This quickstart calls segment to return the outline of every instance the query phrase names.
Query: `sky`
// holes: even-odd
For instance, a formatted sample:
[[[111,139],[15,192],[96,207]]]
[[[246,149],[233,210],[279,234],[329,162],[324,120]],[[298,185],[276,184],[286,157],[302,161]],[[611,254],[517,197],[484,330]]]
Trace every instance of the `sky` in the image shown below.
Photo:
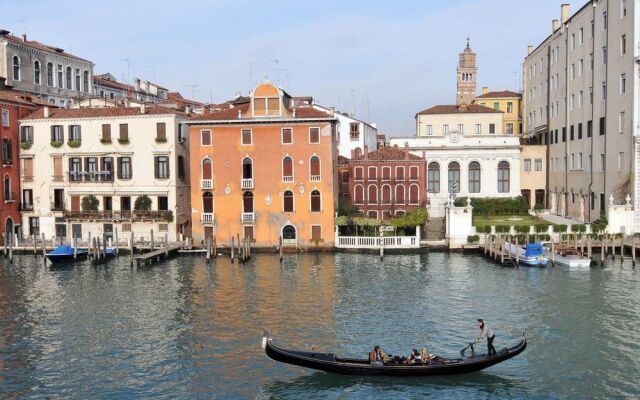
[[[295,96],[311,96],[321,104],[351,113],[362,120],[376,123],[380,132],[392,137],[415,135],[415,113],[437,104],[454,104],[458,54],[465,47],[467,35],[478,58],[478,92],[485,85],[492,90],[519,90],[522,62],[529,44],[537,45],[551,33],[551,19],[559,17],[561,0],[501,0],[325,1],[165,0],[54,1],[46,0],[0,0],[0,27],[19,35],[26,31],[28,38],[61,48],[94,62],[94,74],[110,72],[120,81],[131,81],[135,77],[150,80],[190,98],[206,102],[221,102],[231,99],[239,92],[244,95],[267,77]],[[582,2],[571,5],[572,12],[582,6]]]

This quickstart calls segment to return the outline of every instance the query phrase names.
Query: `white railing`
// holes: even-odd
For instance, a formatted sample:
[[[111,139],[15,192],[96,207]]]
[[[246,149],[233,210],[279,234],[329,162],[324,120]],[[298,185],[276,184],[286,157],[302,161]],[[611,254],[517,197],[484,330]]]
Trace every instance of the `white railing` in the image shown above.
[[[283,176],[282,179],[283,182],[293,182],[293,176]]]
[[[244,177],[241,181],[241,185],[242,189],[253,189],[254,187],[254,181],[252,178],[248,179],[244,179]]]
[[[255,215],[253,212],[247,213],[248,212],[243,212],[242,215],[242,222],[245,223],[250,222],[254,222],[255,220]]]
[[[206,190],[210,190],[213,189],[213,180],[211,179],[202,179],[201,182],[201,188]]]
[[[319,175],[311,175],[310,177],[310,181],[313,182],[319,182],[321,180],[321,176]]]
[[[202,213],[201,216],[201,222],[204,223],[212,223],[214,218],[213,219],[214,214],[212,213]]]
[[[420,242],[418,236],[407,236],[377,237],[365,237],[343,236],[337,236],[336,248],[354,248],[375,249],[379,249],[381,245],[385,248],[392,248],[401,249],[416,248],[420,248]]]

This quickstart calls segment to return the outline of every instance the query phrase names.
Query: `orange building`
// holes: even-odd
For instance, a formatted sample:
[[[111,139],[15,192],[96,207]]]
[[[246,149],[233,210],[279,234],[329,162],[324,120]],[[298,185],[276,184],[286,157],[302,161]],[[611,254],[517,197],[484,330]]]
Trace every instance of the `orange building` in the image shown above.
[[[215,235],[217,243],[230,243],[232,237],[251,237],[256,247],[269,247],[278,245],[281,236],[284,245],[300,247],[332,247],[334,235],[334,208],[337,201],[337,190],[334,173],[337,161],[336,122],[332,115],[313,108],[309,102],[301,102],[273,84],[267,82],[257,85],[248,98],[231,102],[229,108],[198,116],[189,121],[191,196],[194,245],[201,244],[208,237]]]

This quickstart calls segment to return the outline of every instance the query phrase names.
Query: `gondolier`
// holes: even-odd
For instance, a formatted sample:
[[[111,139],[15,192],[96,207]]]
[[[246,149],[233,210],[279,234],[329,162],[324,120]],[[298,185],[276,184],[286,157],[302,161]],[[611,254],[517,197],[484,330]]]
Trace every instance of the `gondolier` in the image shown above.
[[[488,356],[495,355],[496,353],[493,343],[494,339],[495,339],[495,335],[491,327],[484,323],[483,319],[477,319],[477,324],[480,330],[480,334],[478,337],[476,342],[481,342],[485,337],[487,341]]]

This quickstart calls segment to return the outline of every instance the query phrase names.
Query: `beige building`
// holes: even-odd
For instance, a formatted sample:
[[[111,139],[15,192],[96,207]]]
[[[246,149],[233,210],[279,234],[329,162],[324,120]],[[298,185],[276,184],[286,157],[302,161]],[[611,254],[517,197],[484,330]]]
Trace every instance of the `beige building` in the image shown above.
[[[521,94],[509,90],[499,91],[489,91],[488,87],[483,87],[482,94],[474,99],[474,104],[490,107],[504,112],[503,117],[503,126],[502,131],[506,134],[520,135],[522,131],[521,104]]]
[[[119,237],[128,237],[133,231],[136,238],[149,237],[151,228],[161,237],[168,233],[169,240],[176,240],[180,233],[190,237],[190,205],[188,171],[188,140],[182,133],[182,123],[185,117],[181,113],[157,106],[143,107],[132,107],[68,109],[51,109],[44,107],[21,120],[21,143],[20,148],[22,203],[31,205],[23,214],[23,232],[28,235],[39,234],[66,238],[104,235],[111,238],[117,228]],[[145,195],[152,201],[150,210],[137,210],[136,200]],[[83,201],[95,198],[98,202],[97,210],[88,210],[83,207]]]
[[[615,204],[623,204],[625,197],[631,195],[635,210],[639,209],[638,180],[638,85],[639,67],[636,61],[639,55],[637,1],[616,0],[612,1],[589,1],[571,16],[568,4],[562,4],[560,20],[552,20],[552,33],[536,47],[530,46],[523,67],[524,134],[548,146],[549,173],[548,188],[548,204],[553,213],[592,222],[605,213],[609,197],[613,196]],[[636,228],[640,225],[636,210]]]
[[[546,159],[547,149],[547,145],[524,145],[521,149],[521,159],[520,178],[521,192],[522,196],[526,198],[531,209],[537,207],[545,207],[546,202],[547,170]]]

